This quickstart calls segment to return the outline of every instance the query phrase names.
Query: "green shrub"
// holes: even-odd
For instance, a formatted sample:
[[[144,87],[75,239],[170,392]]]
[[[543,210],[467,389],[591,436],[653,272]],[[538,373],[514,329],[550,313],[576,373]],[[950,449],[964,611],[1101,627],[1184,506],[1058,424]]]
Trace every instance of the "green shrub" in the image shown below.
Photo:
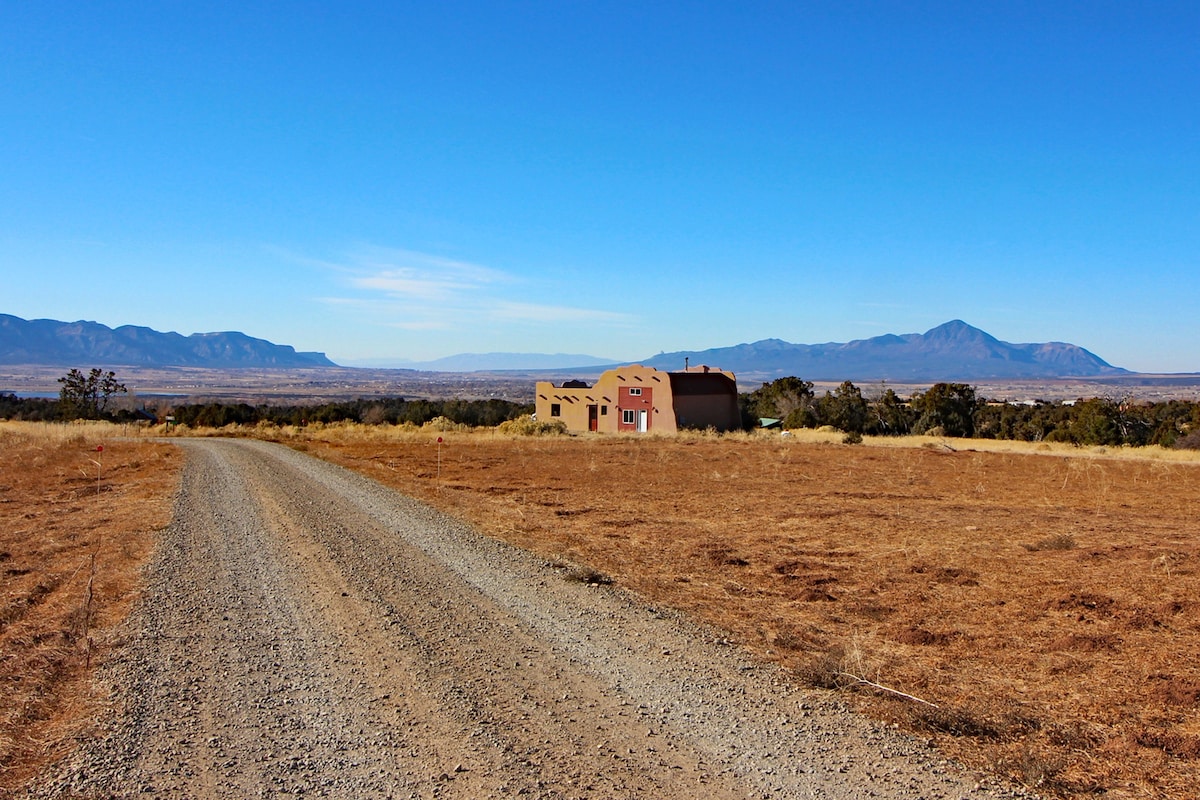
[[[470,426],[456,422],[444,416],[437,416],[423,424],[422,428],[426,430],[434,430],[442,432],[455,431],[465,431],[470,429]]]
[[[539,421],[527,414],[513,419],[504,421],[498,425],[497,430],[504,434],[528,436],[557,435],[564,435],[568,432],[566,424],[560,420],[547,421]]]

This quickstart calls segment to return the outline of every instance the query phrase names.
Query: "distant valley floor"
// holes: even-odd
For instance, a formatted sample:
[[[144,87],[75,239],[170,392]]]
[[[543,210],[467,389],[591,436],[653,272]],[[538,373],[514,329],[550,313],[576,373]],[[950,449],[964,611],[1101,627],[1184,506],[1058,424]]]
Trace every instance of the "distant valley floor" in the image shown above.
[[[133,396],[153,405],[154,398],[172,398],[182,402],[312,403],[372,397],[483,399],[493,398],[532,404],[536,380],[595,379],[576,370],[560,375],[554,372],[450,373],[396,369],[324,368],[256,369],[156,368],[83,364],[58,367],[35,365],[0,365],[0,392],[29,396],[55,396],[60,388],[56,380],[73,367],[84,369],[99,366],[114,370]],[[1200,374],[1155,375],[1133,374],[1113,377],[985,381],[968,381],[982,398],[1014,402],[1067,400],[1092,397],[1129,398],[1151,401],[1200,399]],[[905,383],[877,380],[853,381],[870,398],[889,388],[902,397],[928,388],[931,382]],[[740,374],[739,390],[746,393],[779,376]],[[818,391],[835,388],[839,381],[814,381]]]

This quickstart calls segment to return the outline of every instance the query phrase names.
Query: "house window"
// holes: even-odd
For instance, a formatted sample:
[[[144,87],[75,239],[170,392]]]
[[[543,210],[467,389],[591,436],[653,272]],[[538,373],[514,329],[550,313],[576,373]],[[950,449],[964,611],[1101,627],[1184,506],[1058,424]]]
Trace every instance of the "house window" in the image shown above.
[[[550,405],[550,415],[553,417],[557,417],[561,416],[561,404],[555,403]]]
[[[631,409],[622,409],[622,423],[628,425],[636,424],[635,410]]]
[[[642,396],[642,387],[632,387],[628,390],[630,396]]]
[[[607,414],[607,406],[605,405],[601,405],[600,410],[600,415],[602,416],[606,416]]]

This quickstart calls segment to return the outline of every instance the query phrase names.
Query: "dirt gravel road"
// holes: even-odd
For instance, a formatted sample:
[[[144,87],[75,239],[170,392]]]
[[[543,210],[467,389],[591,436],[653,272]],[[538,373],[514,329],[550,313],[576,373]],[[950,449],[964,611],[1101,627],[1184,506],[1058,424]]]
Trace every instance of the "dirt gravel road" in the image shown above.
[[[995,798],[1016,796],[942,760],[924,744],[849,714],[833,695],[796,687],[784,673],[755,662],[715,634],[614,589],[570,580],[561,568],[491,539],[358,475],[277,445],[246,440],[186,440],[187,463],[173,523],[163,533],[144,597],[130,623],[129,642],[104,676],[114,695],[114,711],[74,756],[34,791],[35,796],[173,797],[620,798]]]

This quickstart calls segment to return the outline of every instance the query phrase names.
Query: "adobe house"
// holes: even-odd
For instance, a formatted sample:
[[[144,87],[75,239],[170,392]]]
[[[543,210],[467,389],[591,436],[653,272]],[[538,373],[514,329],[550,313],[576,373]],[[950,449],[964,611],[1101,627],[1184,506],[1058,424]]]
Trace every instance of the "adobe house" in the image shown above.
[[[681,372],[666,372],[639,364],[605,371],[591,387],[585,381],[571,380],[559,385],[546,381],[536,383],[536,415],[540,421],[561,420],[571,432],[674,432],[682,428],[714,428],[719,431],[735,430],[741,426],[735,375],[704,366],[691,367]]]

